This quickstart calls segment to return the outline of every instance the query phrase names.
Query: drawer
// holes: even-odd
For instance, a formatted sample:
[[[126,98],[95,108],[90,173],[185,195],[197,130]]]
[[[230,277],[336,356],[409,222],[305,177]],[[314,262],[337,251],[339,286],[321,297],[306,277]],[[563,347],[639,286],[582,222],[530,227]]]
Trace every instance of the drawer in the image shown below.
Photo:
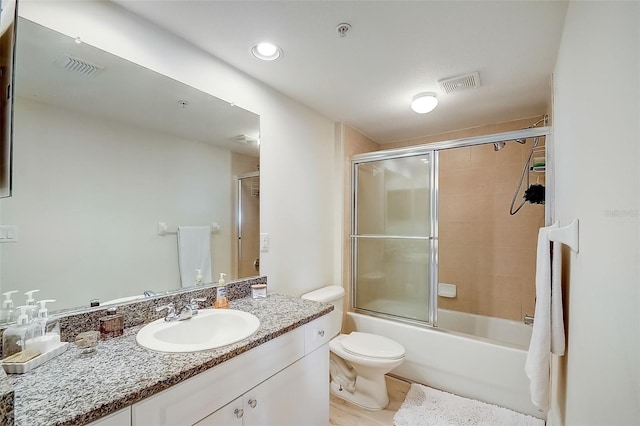
[[[332,315],[331,314],[327,314],[305,325],[305,355],[310,353],[330,340],[332,336],[330,334],[331,319]]]

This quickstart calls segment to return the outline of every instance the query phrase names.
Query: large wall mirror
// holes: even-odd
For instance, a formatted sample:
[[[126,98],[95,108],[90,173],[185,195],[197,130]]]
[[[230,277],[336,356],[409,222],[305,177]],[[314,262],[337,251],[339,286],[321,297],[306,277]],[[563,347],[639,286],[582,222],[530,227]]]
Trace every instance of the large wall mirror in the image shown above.
[[[15,47],[16,29],[15,20],[17,19],[16,12],[16,0],[0,0],[0,197],[7,197],[11,195],[12,185],[12,126],[13,82],[13,68]]]
[[[67,36],[20,18],[17,37],[14,125],[14,189],[12,198],[0,200],[0,222],[15,234],[15,242],[0,244],[0,292],[13,291],[14,306],[24,304],[24,292],[36,289],[35,299],[56,299],[50,306],[53,311],[88,306],[93,298],[106,302],[141,296],[146,290],[160,294],[187,286],[180,283],[176,234],[171,232],[179,226],[219,225],[219,231],[211,236],[212,278],[224,271],[230,279],[258,275],[259,171],[259,116]],[[170,232],[161,236],[157,225],[163,222]],[[239,224],[244,234],[240,248]],[[246,210],[240,217],[239,206]]]

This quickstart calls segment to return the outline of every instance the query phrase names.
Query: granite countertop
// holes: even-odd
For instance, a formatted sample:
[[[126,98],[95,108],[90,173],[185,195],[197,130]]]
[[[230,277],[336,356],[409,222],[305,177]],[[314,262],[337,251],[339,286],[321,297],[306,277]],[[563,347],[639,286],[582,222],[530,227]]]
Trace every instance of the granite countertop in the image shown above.
[[[264,300],[246,298],[230,301],[230,308],[250,312],[260,319],[260,327],[254,335],[238,343],[213,350],[182,354],[169,354],[152,352],[137,345],[135,336],[142,326],[128,328],[122,337],[100,341],[97,352],[84,356],[73,343],[66,352],[31,371],[20,375],[9,375],[9,382],[15,387],[15,426],[76,425],[88,423],[148,397],[317,318],[331,311],[332,306],[289,296],[270,294]]]

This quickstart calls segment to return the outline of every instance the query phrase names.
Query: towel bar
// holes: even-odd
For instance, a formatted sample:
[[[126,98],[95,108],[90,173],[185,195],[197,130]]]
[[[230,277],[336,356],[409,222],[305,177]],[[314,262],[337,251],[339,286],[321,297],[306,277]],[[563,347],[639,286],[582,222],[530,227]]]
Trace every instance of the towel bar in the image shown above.
[[[576,217],[569,225],[562,227],[554,229],[549,230],[548,236],[550,241],[559,242],[566,245],[570,247],[573,252],[578,253],[579,251],[579,222]],[[556,222],[557,225],[560,222]]]
[[[162,236],[164,236],[168,234],[177,234],[178,229],[175,227],[169,228],[165,222],[158,222],[157,225],[157,235]],[[215,222],[211,224],[211,233],[213,234],[217,234],[220,230],[220,226],[216,223]]]

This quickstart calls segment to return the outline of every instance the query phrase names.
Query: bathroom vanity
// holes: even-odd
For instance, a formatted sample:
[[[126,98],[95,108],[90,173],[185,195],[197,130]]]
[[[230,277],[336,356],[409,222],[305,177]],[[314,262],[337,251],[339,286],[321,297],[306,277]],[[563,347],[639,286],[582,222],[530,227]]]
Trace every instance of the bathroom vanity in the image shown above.
[[[328,362],[328,320],[332,306],[271,293],[265,300],[246,298],[230,301],[230,308],[247,311],[259,318],[261,326],[254,335],[237,343],[213,350],[191,353],[166,353],[152,352],[137,345],[135,337],[141,326],[128,328],[122,337],[101,341],[95,353],[84,355],[73,345],[67,352],[26,374],[8,376],[15,393],[15,425],[35,425],[89,424],[102,426],[149,425],[253,425],[257,424],[300,425],[327,425],[329,417]]]

